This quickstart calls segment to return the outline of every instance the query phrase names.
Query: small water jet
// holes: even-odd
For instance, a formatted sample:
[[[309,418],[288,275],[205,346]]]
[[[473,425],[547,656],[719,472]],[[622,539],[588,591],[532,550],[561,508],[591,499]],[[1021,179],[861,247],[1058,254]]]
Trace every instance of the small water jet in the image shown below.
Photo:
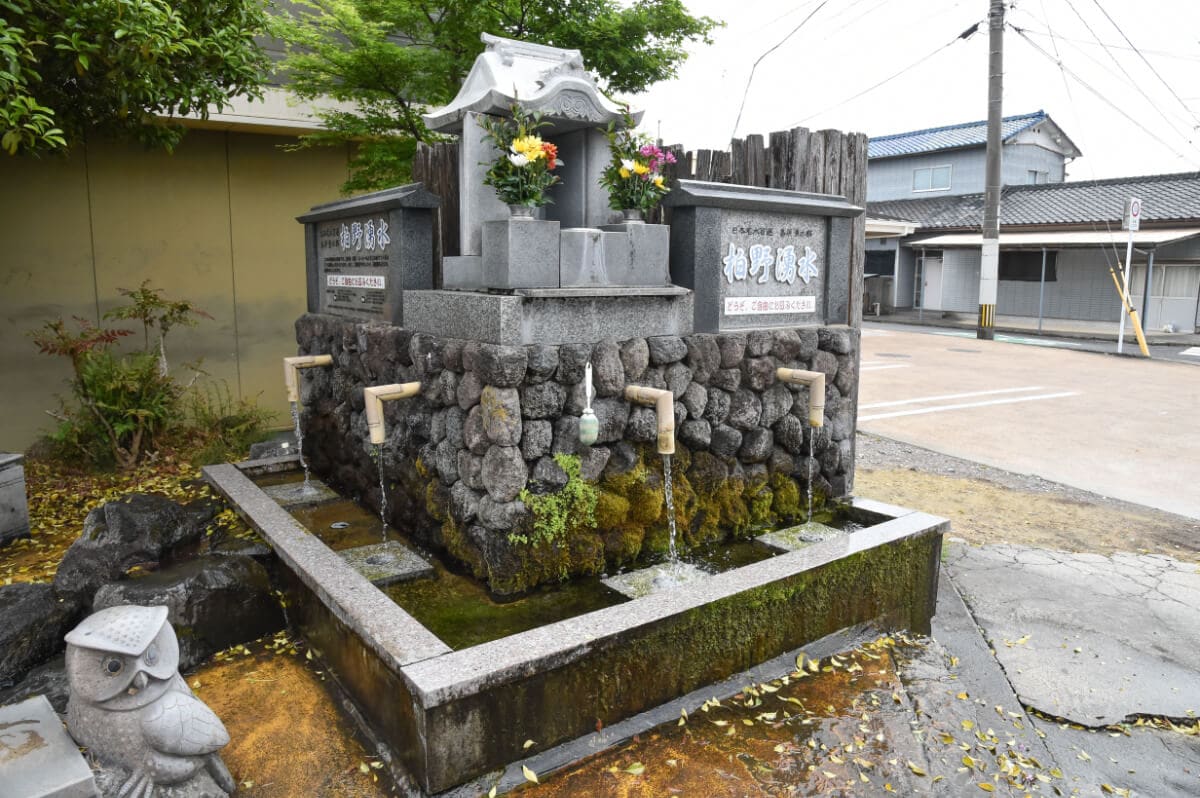
[[[813,515],[814,441],[817,430],[824,426],[825,387],[826,375],[822,372],[800,370],[780,367],[776,369],[776,378],[780,381],[788,384],[805,386],[808,390],[809,406],[808,420],[809,424],[806,495],[807,499],[807,522],[811,524]]]
[[[305,477],[303,484],[297,491],[297,496],[313,496],[316,492],[312,486],[309,466],[303,455],[303,433],[299,407],[300,403],[299,388],[299,369],[330,366],[334,363],[331,355],[288,356],[284,358],[285,383],[287,391],[297,444],[297,452]]]
[[[386,542],[387,530],[386,510],[387,504],[384,451],[386,436],[383,402],[409,398],[420,394],[421,382],[400,383],[363,388],[364,407],[369,433],[369,440],[377,467],[379,477],[381,534]]]

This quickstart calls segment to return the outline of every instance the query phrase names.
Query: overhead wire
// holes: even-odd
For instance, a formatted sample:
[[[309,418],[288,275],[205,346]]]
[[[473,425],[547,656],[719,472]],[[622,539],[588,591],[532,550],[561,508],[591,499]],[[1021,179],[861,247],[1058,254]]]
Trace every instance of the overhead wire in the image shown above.
[[[1007,26],[1019,35],[1042,56],[1056,65],[1080,85],[1173,154],[1183,160],[1195,163],[1195,159],[1180,152],[1154,132],[1113,102],[1101,92],[1085,81],[1076,73],[1065,65],[1061,59],[1057,59],[1040,45],[1027,36],[1024,29],[1008,22]]]
[[[977,22],[949,41],[923,56],[895,73],[851,96],[837,103],[805,117],[786,126],[790,128],[798,126],[809,120],[841,107],[875,90],[919,66],[959,41],[968,39],[977,31],[983,22]]]
[[[758,57],[753,64],[745,87],[732,133],[731,138],[736,137],[737,130],[740,123],[751,84],[757,67],[765,58],[784,44],[801,29],[830,1],[822,0],[822,2],[782,39]]]

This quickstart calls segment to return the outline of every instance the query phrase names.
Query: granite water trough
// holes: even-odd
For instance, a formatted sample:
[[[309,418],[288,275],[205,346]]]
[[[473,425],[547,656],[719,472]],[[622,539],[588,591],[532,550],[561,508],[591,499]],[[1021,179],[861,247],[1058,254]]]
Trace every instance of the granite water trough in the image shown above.
[[[847,627],[866,623],[927,633],[934,608],[945,519],[863,499],[851,499],[845,512],[864,528],[664,591],[455,652],[300,524],[251,480],[256,463],[207,467],[204,476],[273,547],[281,561],[291,623],[306,636],[379,739],[390,747],[399,766],[426,795],[436,795],[491,771],[608,726]]]

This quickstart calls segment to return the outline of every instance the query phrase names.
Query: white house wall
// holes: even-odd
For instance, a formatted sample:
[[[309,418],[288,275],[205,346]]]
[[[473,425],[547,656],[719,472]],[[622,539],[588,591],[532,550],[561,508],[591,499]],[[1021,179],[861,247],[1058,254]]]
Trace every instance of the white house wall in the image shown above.
[[[1039,182],[1055,183],[1063,182],[1065,171],[1063,155],[1033,144],[1012,143],[1006,146],[1003,151],[1002,170],[1002,184],[1007,185],[1017,185],[1026,184],[1028,171],[1033,170],[1047,173],[1045,178],[1039,178]],[[977,190],[982,192],[985,188],[982,182]]]
[[[870,202],[981,193],[985,190],[986,157],[983,146],[966,149],[891,158],[873,159],[868,162],[868,184],[867,195]],[[1064,178],[1064,160],[1062,155],[1035,144],[1012,143],[1004,146],[1001,178],[1004,185],[1026,185],[1029,169],[1047,173],[1046,182],[1062,182]],[[951,165],[951,184],[949,189],[934,191],[913,191],[913,172],[915,168],[944,166]]]
[[[960,249],[943,251],[942,289],[941,310],[946,311],[974,313],[978,310],[981,255],[980,250]]]

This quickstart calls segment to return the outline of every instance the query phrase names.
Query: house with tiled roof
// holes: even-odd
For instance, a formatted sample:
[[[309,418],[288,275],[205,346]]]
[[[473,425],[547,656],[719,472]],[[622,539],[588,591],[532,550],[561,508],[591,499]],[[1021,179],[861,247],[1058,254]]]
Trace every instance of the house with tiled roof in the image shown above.
[[[872,137],[868,145],[868,199],[876,201],[942,197],[975,193],[984,191],[986,152],[986,120]],[[1067,163],[1082,153],[1047,113],[1040,111],[1002,119],[1001,137],[1003,150],[1002,183],[1007,185],[1058,183],[1065,179]]]
[[[1108,267],[1123,268],[1128,234],[1121,226],[1125,203],[1131,196],[1143,200],[1141,229],[1134,233],[1130,296],[1147,329],[1190,332],[1200,327],[1200,172],[1065,182],[1067,161],[1079,155],[1078,149],[1047,114],[1041,112],[1004,118],[1000,218],[1000,258],[996,314],[1052,320],[1118,321],[1121,305]],[[868,312],[878,302],[880,312],[907,308],[974,317],[978,309],[984,194],[985,125],[983,121],[872,138],[869,143],[868,178],[868,216],[916,227],[912,235],[867,240],[866,290]]]

